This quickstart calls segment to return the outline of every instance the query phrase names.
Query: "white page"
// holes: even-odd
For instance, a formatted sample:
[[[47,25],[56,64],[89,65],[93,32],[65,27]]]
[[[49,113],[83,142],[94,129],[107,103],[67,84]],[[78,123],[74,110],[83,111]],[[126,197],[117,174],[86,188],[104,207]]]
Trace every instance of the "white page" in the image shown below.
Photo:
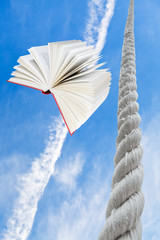
[[[57,43],[57,56],[55,57],[56,59],[56,65],[54,69],[53,68],[54,74],[54,75],[52,79],[57,75],[57,71],[59,71],[59,69],[66,58],[71,48],[72,49],[79,48],[85,46],[86,44],[86,42],[76,41],[70,41],[66,42],[61,42]]]
[[[14,66],[14,68],[15,69],[19,72],[24,73],[24,74],[29,76],[30,77],[34,79],[39,83],[41,83],[41,82],[37,76],[35,75],[30,71],[23,66],[21,65],[18,65]]]
[[[81,65],[84,64],[84,68],[85,66],[85,62],[90,61],[92,61],[92,57],[93,58],[95,54],[95,51],[94,50],[90,50],[90,51],[78,54],[77,54],[67,66],[61,73],[58,77],[55,83],[56,84],[58,84],[61,80],[62,78],[65,79],[65,77],[68,73],[69,76],[69,73],[73,71]],[[96,59],[93,59],[93,61],[94,60]]]
[[[75,40],[71,41],[65,41],[53,43],[49,43],[49,47],[50,65],[50,85],[53,85],[54,79],[57,74],[57,71],[58,73],[60,69],[62,64],[63,63],[71,48],[74,49],[74,48],[78,48],[82,46],[86,45],[86,42],[82,42],[79,40]]]
[[[83,119],[87,116],[87,107],[84,111],[84,107],[81,108],[82,105],[77,102],[77,98],[73,96],[69,92],[69,94],[60,90],[56,89],[55,88],[54,94],[57,101],[64,117],[71,132],[74,132],[78,127],[81,123]]]
[[[57,92],[53,91],[55,92],[53,93],[55,97],[59,107],[68,126],[71,133],[73,133],[76,128],[77,130],[77,125],[78,119],[75,114],[71,108],[72,107],[68,105],[66,99],[63,97],[61,97],[62,95],[63,94],[59,91],[55,91]]]
[[[72,79],[82,76],[91,72],[100,67],[104,65],[106,63],[102,63],[98,65],[94,65],[95,62],[97,62],[97,59],[93,60],[90,60],[88,61],[76,68],[72,71],[65,75],[63,75],[65,76],[61,78],[59,84],[62,82],[69,81]]]
[[[68,54],[63,63],[59,69],[57,75],[56,74],[54,82],[58,82],[58,80],[62,77],[63,77],[66,72],[66,68],[70,65],[69,64],[74,61],[75,57],[79,55],[80,54],[90,51],[92,48],[93,50],[93,46],[81,46],[83,47],[79,47],[74,49],[75,48],[70,49],[70,52],[69,50]]]
[[[73,81],[66,82],[58,85],[51,90],[57,100],[58,103],[64,117],[71,132],[72,133],[82,125],[104,101],[108,95],[110,82],[110,73],[103,70],[94,70],[94,71],[83,76],[77,78]]]
[[[107,86],[108,88],[110,84],[111,83],[107,80],[110,79],[110,73],[108,76],[108,72],[105,72],[105,70],[99,70],[88,74],[84,77],[84,75],[82,78],[82,76],[76,79],[73,80],[75,81],[70,81],[57,85],[53,90],[54,92],[54,89],[72,93],[75,94],[80,97],[82,102],[84,101],[88,101],[88,104],[94,102],[94,98],[100,97],[99,95]]]
[[[79,78],[79,81],[74,82],[74,85],[73,82],[72,82],[61,84],[52,89],[53,94],[55,94],[60,102],[59,101],[60,108],[62,112],[65,119],[67,119],[67,123],[69,128],[70,128],[71,132],[73,132],[81,126],[96,110],[103,102],[106,98],[108,94],[109,90],[110,78],[110,73],[106,72],[104,71],[106,70],[95,70],[95,71],[91,73],[84,77],[84,76]],[[70,110],[66,111],[67,105]],[[71,114],[71,111],[74,112],[74,114]],[[62,98],[64,100],[61,102]]]
[[[58,51],[59,53],[59,46],[62,45],[67,45],[72,43],[73,45],[73,43],[82,42],[79,40],[72,40],[68,41],[54,42],[48,43],[49,54],[50,68],[50,76],[53,76],[54,75],[56,70],[55,70],[57,66],[57,62],[59,57]]]
[[[44,78],[46,82],[46,84],[48,84],[49,78],[50,65],[49,62],[48,45],[44,45],[46,46],[39,46],[33,47],[29,49],[28,50],[32,56],[39,67],[41,71],[44,76]]]
[[[61,66],[61,65],[64,61],[67,56],[68,53],[70,49],[78,48],[82,47],[86,45],[86,42],[76,41],[74,42],[68,42],[67,44],[62,42],[60,45],[59,54],[58,65]]]
[[[16,77],[22,79],[29,81],[32,83],[37,84],[35,85],[41,89],[44,89],[45,91],[45,89],[44,85],[33,78],[25,74],[18,71],[15,71],[11,73],[11,75]]]
[[[83,53],[83,52],[79,54],[78,53],[65,69],[64,72],[66,72],[66,73],[73,70],[79,66],[83,64],[85,65],[85,61],[86,63],[89,59],[94,57],[95,53],[92,49],[91,51]]]
[[[14,78],[11,78],[7,81],[21,85],[26,86],[40,90],[44,90],[40,88],[39,84],[36,83],[31,81],[32,80],[27,80],[22,78],[16,77],[12,77]]]
[[[19,63],[27,69],[37,76],[37,78],[39,78],[43,85],[44,84],[47,88],[46,82],[42,73],[42,72],[37,64],[33,58],[30,54],[22,56],[18,59],[17,63],[18,62]]]

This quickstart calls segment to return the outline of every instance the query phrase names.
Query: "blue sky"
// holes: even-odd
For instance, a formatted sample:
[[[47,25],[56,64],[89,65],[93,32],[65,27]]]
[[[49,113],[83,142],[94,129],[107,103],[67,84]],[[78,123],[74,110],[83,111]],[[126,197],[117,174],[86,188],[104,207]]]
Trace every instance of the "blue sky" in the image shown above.
[[[20,191],[23,186],[19,187],[20,176],[27,176],[26,173],[30,173],[34,162],[38,159],[44,159],[40,153],[44,153],[50,141],[49,136],[56,133],[51,134],[52,128],[56,127],[59,112],[52,96],[42,94],[38,91],[6,82],[10,77],[13,67],[20,56],[26,54],[28,48],[38,45],[44,45],[49,42],[76,39],[84,39],[87,24],[91,16],[90,11],[93,1],[62,0],[58,1],[45,0],[31,1],[17,0],[1,1],[0,22],[1,39],[0,43],[1,80],[0,95],[0,123],[1,127],[0,140],[0,220],[0,231],[1,237],[7,228],[7,223],[13,214],[13,209],[17,208]],[[110,193],[111,181],[114,168],[113,162],[117,132],[117,116],[118,85],[124,29],[129,4],[128,0],[116,1],[114,13],[109,26],[105,44],[102,52],[103,58],[112,74],[112,82],[110,92],[106,100],[84,125],[71,136],[67,134],[61,151],[61,155],[56,162],[55,171],[50,178],[39,201],[32,229],[27,239],[32,240],[69,240],[92,240],[97,239],[98,234],[105,221],[104,215],[108,197]],[[142,218],[143,224],[143,239],[156,240],[160,238],[160,195],[159,191],[160,185],[160,165],[159,161],[160,149],[160,79],[160,68],[159,64],[160,54],[160,29],[159,25],[160,19],[160,4],[158,0],[135,0],[135,31],[136,51],[137,79],[140,108],[139,112],[142,118],[141,127],[143,134],[142,144],[144,149],[143,163],[145,172],[143,187],[146,201]],[[102,3],[102,9],[98,9],[100,15],[94,25],[97,27],[103,16],[106,2],[96,0],[98,4]],[[56,146],[52,157],[58,156]],[[95,44],[98,36],[94,34]],[[31,181],[29,186],[33,187]]]

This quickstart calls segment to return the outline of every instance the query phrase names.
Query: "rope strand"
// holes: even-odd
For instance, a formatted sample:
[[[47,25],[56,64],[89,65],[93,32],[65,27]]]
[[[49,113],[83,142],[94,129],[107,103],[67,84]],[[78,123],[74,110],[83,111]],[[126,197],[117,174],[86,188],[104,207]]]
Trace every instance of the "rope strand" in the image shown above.
[[[120,74],[119,85],[118,112],[117,110],[118,120],[118,134],[116,142],[116,153],[114,159],[115,169],[112,180],[112,190],[106,211],[106,222],[99,236],[98,240],[142,240],[142,229],[140,217],[142,213],[144,204],[144,197],[141,188],[144,173],[143,172],[143,168],[141,161],[143,151],[140,143],[142,135],[139,126],[141,119],[138,113],[139,106],[137,102],[138,95],[137,93],[135,55],[134,32],[134,0],[130,0],[130,4],[128,12],[128,16],[125,28],[123,48],[122,49],[122,57]]]

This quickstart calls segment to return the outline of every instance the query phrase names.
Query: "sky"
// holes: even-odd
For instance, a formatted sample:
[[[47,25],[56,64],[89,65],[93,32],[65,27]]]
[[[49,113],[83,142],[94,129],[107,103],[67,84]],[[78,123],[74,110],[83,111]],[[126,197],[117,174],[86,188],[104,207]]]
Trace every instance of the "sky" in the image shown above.
[[[0,44],[1,81],[0,92],[0,194],[0,239],[57,240],[96,240],[105,220],[105,211],[111,188],[111,182],[114,169],[113,160],[116,148],[118,85],[124,29],[129,4],[129,0],[116,1],[113,16],[111,10],[106,8],[107,0],[61,0],[57,1],[45,0],[29,1],[21,0],[10,0],[4,1],[0,0],[0,29],[1,33]],[[104,60],[112,73],[111,90],[106,100],[90,118],[86,123],[71,136],[67,131],[60,116],[59,111],[51,95],[42,95],[39,91],[5,82],[9,79],[17,60],[21,55],[25,55],[30,47],[45,45],[49,42],[68,40],[73,39],[86,40],[94,45],[98,45]],[[136,57],[139,112],[141,116],[142,144],[144,152],[142,161],[144,169],[143,191],[145,195],[145,205],[142,217],[144,240],[155,240],[160,239],[160,164],[159,160],[160,152],[160,83],[159,79],[160,73],[159,61],[160,57],[160,13],[160,5],[159,0],[135,0],[135,35]],[[100,35],[101,23],[104,18],[108,20]],[[21,235],[15,232],[21,228]]]

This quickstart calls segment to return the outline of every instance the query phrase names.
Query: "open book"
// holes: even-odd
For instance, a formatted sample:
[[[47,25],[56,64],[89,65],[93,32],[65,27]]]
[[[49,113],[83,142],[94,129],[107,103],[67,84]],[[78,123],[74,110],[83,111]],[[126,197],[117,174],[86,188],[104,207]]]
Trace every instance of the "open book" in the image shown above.
[[[91,46],[87,46],[86,43],[79,40],[74,40],[70,41],[66,41],[49,43],[48,45],[44,46],[33,47],[28,50],[30,54],[22,56],[18,59],[19,65],[14,67],[15,71],[10,75],[14,76],[7,81],[37,89],[42,91],[42,93],[47,94],[51,93],[53,95],[62,116],[70,133],[71,134],[83,124],[101,104],[106,98],[108,94],[111,77],[110,72],[107,72],[107,69],[96,70],[104,64],[104,63],[96,65],[99,58],[95,49]]]

